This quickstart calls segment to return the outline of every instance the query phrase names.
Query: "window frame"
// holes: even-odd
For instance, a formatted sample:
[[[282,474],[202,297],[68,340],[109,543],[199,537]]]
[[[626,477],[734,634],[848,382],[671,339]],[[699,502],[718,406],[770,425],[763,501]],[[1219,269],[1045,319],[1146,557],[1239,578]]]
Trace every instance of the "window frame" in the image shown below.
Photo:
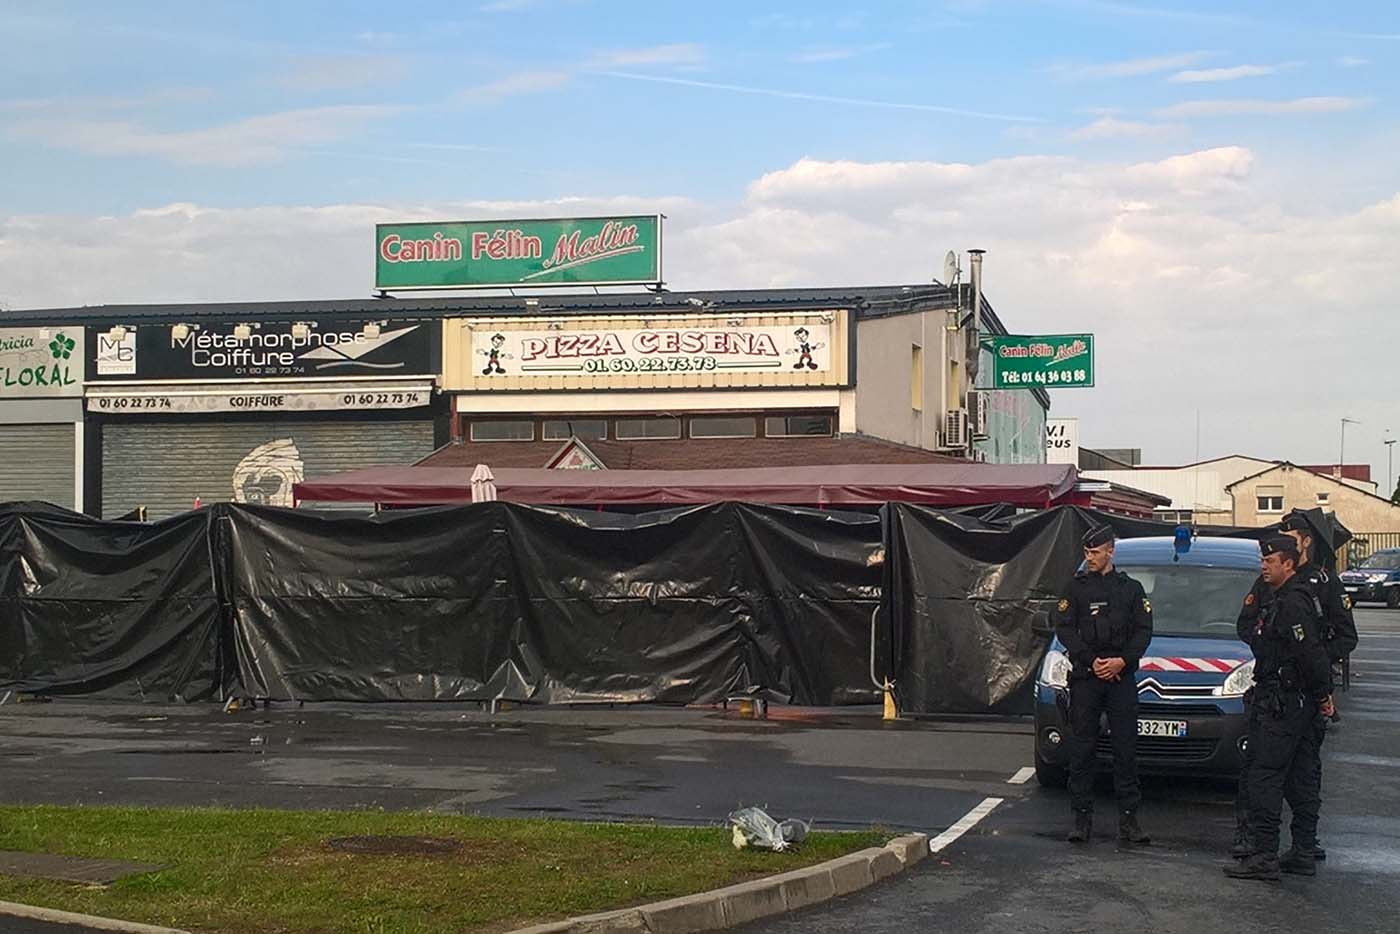
[[[552,416],[540,418],[540,440],[547,441],[567,441],[576,436],[582,441],[605,440],[609,439],[609,418],[605,416],[591,416],[575,418],[562,416]],[[603,432],[601,436],[566,435],[561,437],[554,437],[549,435],[547,426],[552,422],[566,423],[571,422],[579,423],[584,422],[601,423]]]
[[[835,436],[836,430],[836,417],[829,413],[789,413],[779,414],[765,413],[763,417],[763,438],[830,438]],[[785,423],[795,419],[824,419],[828,427],[825,433],[780,433],[776,434],[769,431],[768,424],[770,420],[778,420]]]
[[[685,436],[685,426],[681,417],[675,416],[638,415],[624,418],[614,418],[613,423],[613,438],[618,441],[634,441],[639,442],[669,440],[682,440]],[[623,435],[620,425],[624,422],[645,422],[647,421],[664,421],[672,423],[676,426],[676,434],[672,436],[646,436],[628,437]]]
[[[715,440],[759,438],[758,416],[750,413],[724,414],[716,414],[691,415],[686,418],[686,437],[695,440]],[[697,420],[748,420],[752,430],[746,434],[707,434],[695,435],[694,426]]]
[[[536,423],[534,419],[473,419],[469,421],[467,437],[471,443],[529,443],[536,440]],[[521,424],[530,426],[530,436],[526,438],[477,438],[475,432],[477,425],[486,425],[489,424]]]

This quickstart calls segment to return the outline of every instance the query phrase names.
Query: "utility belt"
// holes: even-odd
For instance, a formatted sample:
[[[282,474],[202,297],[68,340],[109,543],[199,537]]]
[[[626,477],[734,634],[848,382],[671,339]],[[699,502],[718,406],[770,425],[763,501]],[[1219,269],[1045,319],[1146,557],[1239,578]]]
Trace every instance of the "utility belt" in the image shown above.
[[[1253,709],[1276,719],[1285,718],[1295,711],[1305,709],[1308,704],[1307,696],[1300,686],[1295,684],[1285,684],[1282,679],[1272,678],[1256,684],[1246,695],[1246,699]]]

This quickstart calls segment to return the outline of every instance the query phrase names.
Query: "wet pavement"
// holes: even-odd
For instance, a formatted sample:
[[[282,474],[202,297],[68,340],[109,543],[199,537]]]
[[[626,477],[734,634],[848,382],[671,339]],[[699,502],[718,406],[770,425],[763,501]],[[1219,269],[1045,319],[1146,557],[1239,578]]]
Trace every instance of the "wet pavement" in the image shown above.
[[[1221,874],[1233,827],[1232,787],[1218,783],[1151,780],[1144,783],[1143,824],[1155,839],[1151,847],[1120,852],[1114,841],[1112,787],[1101,786],[1095,841],[1085,849],[1062,842],[1069,823],[1066,793],[1037,789],[1028,796],[1009,799],[964,836],[905,877],[831,905],[742,929],[748,934],[832,934],[857,930],[874,934],[926,930],[974,934],[1151,931],[1155,934],[1258,934],[1280,932],[1367,934],[1400,930],[1400,652],[1400,612],[1366,608],[1356,613],[1362,640],[1353,659],[1353,688],[1339,699],[1343,720],[1324,745],[1324,794],[1321,835],[1329,854],[1315,878],[1287,876],[1278,884],[1231,881]],[[1023,758],[1031,756],[1028,737]]]
[[[1364,639],[1355,657],[1353,688],[1340,702],[1344,721],[1327,739],[1322,834],[1330,856],[1315,879],[1286,877],[1281,885],[1230,882],[1220,872],[1232,827],[1232,786],[1209,782],[1146,780],[1143,818],[1155,845],[1120,853],[1113,840],[1111,789],[1103,786],[1097,841],[1076,850],[1061,841],[1069,813],[1065,795],[1026,781],[1032,741],[1027,721],[881,723],[876,710],[774,711],[774,719],[756,722],[715,711],[648,708],[512,709],[494,715],[463,705],[281,705],[226,715],[212,705],[161,707],[68,701],[0,706],[0,802],[417,809],[451,813],[719,824],[738,805],[756,804],[830,828],[883,827],[941,833],[990,796],[1003,799],[988,817],[914,872],[861,895],[748,930],[755,932],[901,931],[917,928],[967,933],[1149,930],[1187,934],[1251,934],[1275,930],[1392,932],[1400,905],[1400,612],[1365,609],[1357,614]]]
[[[447,813],[720,824],[738,806],[757,804],[831,828],[924,829],[949,825],[1023,764],[1030,726],[1020,720],[989,724],[881,723],[878,710],[774,711],[774,719],[755,722],[714,711],[654,708],[510,710],[493,715],[459,705],[275,705],[270,709],[224,714],[215,706],[157,707],[61,701],[0,707],[0,802],[252,806],[316,809],[370,808],[430,810]]]

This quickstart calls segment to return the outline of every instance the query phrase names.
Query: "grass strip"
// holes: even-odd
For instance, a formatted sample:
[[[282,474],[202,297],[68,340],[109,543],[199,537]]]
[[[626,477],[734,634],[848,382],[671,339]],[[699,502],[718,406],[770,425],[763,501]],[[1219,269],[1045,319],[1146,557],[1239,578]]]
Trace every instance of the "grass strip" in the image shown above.
[[[100,887],[0,876],[0,899],[216,934],[415,934],[440,931],[495,932],[530,923],[688,894],[816,863],[883,842],[888,836],[877,832],[813,834],[797,852],[778,854],[733,849],[729,829],[603,824],[371,811],[334,812],[106,807],[0,806],[0,849],[153,862],[170,868]],[[379,855],[333,851],[326,840],[351,836],[440,838],[461,843],[460,850],[434,855]]]

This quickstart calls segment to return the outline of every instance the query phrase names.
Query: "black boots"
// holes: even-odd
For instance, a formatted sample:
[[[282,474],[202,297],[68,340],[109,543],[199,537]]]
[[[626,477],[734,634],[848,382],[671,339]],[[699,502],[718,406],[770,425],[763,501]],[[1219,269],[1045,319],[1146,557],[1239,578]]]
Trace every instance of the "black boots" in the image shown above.
[[[1090,840],[1092,833],[1092,812],[1086,811],[1075,811],[1074,816],[1074,827],[1067,836],[1067,840],[1072,843],[1086,843]]]
[[[1150,836],[1145,833],[1140,826],[1135,811],[1125,811],[1120,813],[1119,830],[1119,842],[1134,845],[1148,845],[1151,841]]]
[[[1237,859],[1246,859],[1256,851],[1249,830],[1247,822],[1237,822],[1234,838],[1229,852],[1231,857]]]
[[[1316,859],[1312,848],[1303,849],[1291,848],[1279,859],[1279,868],[1284,872],[1306,876],[1313,876],[1317,874]]]
[[[1278,881],[1281,877],[1281,870],[1280,863],[1277,857],[1260,853],[1255,853],[1247,858],[1231,864],[1224,867],[1224,873],[1231,878],[1243,880]]]

